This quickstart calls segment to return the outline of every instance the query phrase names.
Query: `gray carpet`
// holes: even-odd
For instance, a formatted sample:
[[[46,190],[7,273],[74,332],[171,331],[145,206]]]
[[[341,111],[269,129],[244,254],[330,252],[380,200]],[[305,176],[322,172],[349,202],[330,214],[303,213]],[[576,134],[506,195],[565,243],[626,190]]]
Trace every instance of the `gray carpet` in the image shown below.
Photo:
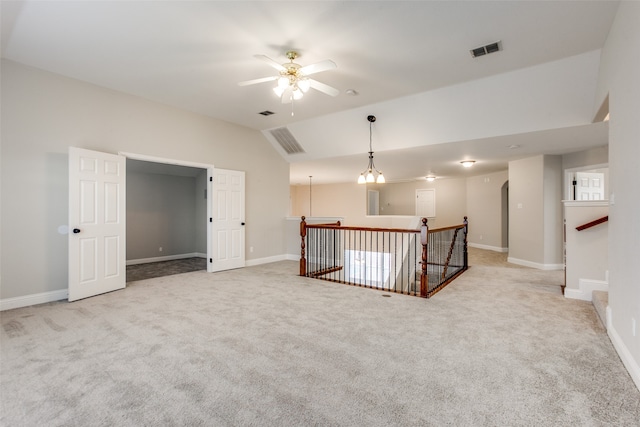
[[[430,300],[396,294],[381,299],[382,292],[295,276],[298,264],[287,261],[213,274],[199,271],[131,283],[124,290],[72,303],[60,302],[1,312],[1,424],[9,426],[195,425],[212,426],[576,426],[637,426],[640,419],[640,394],[617,356],[591,304],[561,297],[562,273],[492,265],[475,265]]]
[[[188,272],[203,270],[207,270],[206,258],[193,257],[181,259],[130,265],[126,266],[126,281],[129,282],[143,280]]]

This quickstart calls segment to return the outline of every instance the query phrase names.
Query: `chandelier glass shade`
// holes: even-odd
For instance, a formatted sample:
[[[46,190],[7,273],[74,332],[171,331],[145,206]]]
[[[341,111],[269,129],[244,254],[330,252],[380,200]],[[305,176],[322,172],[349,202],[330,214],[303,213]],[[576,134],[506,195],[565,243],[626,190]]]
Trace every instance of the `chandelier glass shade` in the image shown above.
[[[368,167],[362,172],[358,178],[358,184],[372,183],[376,183],[381,184],[386,182],[385,178],[382,172],[375,167],[372,146],[372,123],[376,121],[376,117],[370,114],[367,118],[370,124],[369,156]]]

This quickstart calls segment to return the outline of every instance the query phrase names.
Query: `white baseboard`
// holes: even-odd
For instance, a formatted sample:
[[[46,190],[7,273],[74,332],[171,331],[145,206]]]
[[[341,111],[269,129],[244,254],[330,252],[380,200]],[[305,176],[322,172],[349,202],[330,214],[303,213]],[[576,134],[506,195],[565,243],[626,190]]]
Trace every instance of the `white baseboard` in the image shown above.
[[[0,300],[0,311],[2,311],[24,307],[67,299],[68,297],[68,289],[62,289],[60,290],[47,292],[5,299]]]
[[[207,255],[204,253],[188,253],[186,254],[170,255],[166,256],[149,258],[130,260],[126,260],[126,265],[133,265],[165,261],[182,259],[198,257],[199,258],[207,258]]]
[[[519,265],[542,270],[564,270],[564,264],[544,264],[536,263],[531,261],[518,259],[516,258],[508,257],[507,262]]]
[[[625,367],[629,373],[639,391],[640,389],[640,366],[634,358],[613,326],[610,321],[610,311],[608,306],[607,309],[607,332],[614,347]]]
[[[286,255],[276,255],[278,256],[274,256],[256,259],[248,260],[246,260],[245,265],[246,267],[270,263],[275,262],[286,260],[288,259]]]
[[[570,288],[566,287],[564,293],[566,298],[583,300],[586,301],[592,301],[592,291],[602,291],[609,292],[609,286],[607,282],[598,280],[583,279],[579,279],[578,284],[578,289]]]
[[[472,243],[468,242],[468,246],[476,248],[481,249],[489,250],[502,253],[506,253],[508,252],[508,248],[498,247],[487,245],[480,244],[476,243]]]

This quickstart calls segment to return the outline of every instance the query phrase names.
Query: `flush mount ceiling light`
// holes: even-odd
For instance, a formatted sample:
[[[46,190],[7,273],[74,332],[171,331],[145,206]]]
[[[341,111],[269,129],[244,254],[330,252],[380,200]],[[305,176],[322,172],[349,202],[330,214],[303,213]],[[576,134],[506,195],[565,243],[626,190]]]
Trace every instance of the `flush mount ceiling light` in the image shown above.
[[[433,182],[436,178],[435,176],[431,175],[427,176],[424,178],[429,182]]]
[[[468,168],[472,167],[474,165],[475,161],[476,160],[467,160],[459,162],[461,163],[463,167]]]
[[[382,172],[376,169],[374,163],[374,158],[372,148],[372,123],[376,121],[376,117],[370,114],[367,118],[370,124],[369,158],[368,167],[361,173],[358,179],[358,184],[372,183],[376,183],[381,184],[386,182]]]

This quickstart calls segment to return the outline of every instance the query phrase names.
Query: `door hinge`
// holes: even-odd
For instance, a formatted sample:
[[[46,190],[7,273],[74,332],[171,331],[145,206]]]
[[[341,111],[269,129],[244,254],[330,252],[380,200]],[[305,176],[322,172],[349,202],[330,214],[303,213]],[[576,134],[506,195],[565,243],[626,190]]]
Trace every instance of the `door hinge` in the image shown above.
[[[212,182],[213,182],[213,177],[209,177],[209,181]]]
[[[211,217],[210,219],[210,223],[212,223],[213,222]]]
[[[213,263],[213,259],[211,257],[209,260],[210,263]]]

